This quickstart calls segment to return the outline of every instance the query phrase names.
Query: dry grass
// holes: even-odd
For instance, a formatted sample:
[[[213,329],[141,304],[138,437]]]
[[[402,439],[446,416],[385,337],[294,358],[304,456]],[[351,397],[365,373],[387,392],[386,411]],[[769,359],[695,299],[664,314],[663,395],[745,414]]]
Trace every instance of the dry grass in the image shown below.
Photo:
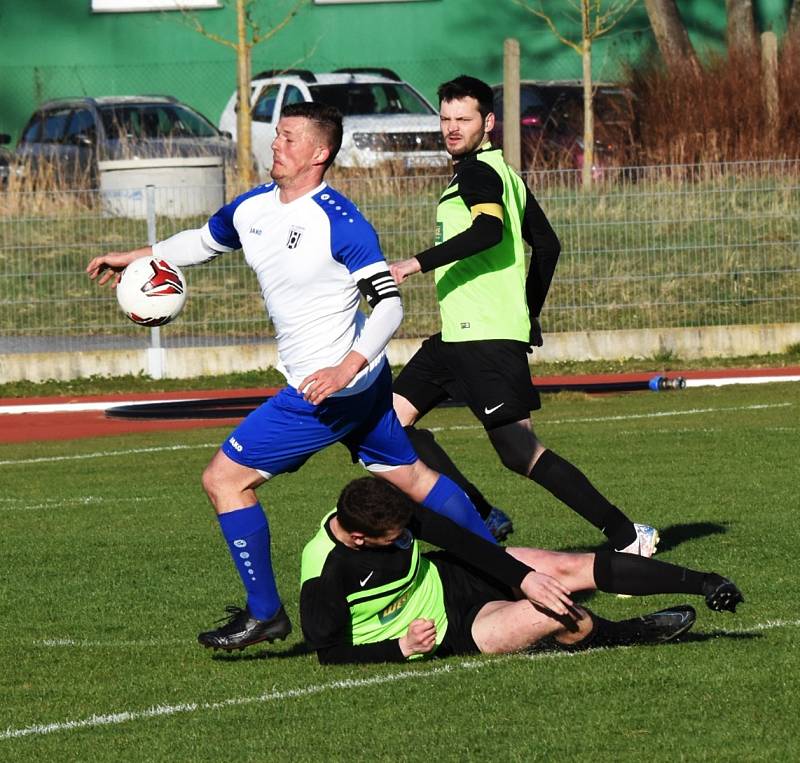
[[[0,194],[0,218],[24,215],[54,215],[83,214],[91,211],[96,203],[96,195],[91,192],[92,180],[90,172],[69,173],[68,167],[55,163],[34,162],[26,161],[11,163],[7,186]]]
[[[631,72],[628,83],[635,96],[634,132],[636,143],[631,158],[637,165],[669,165],[793,158],[800,155],[800,35],[785,41],[779,53],[778,68],[779,92],[779,115],[777,124],[771,123],[768,117],[762,84],[762,65],[759,51],[731,51],[726,57],[712,57],[698,73],[688,64],[667,70],[652,62],[646,62]]]

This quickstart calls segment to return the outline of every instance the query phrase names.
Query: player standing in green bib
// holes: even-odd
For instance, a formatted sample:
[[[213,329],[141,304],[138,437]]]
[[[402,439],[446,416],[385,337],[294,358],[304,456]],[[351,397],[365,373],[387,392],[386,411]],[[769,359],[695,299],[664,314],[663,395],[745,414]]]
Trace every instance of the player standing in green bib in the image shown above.
[[[415,273],[433,271],[441,314],[442,332],[427,339],[394,382],[394,407],[421,460],[463,486],[496,538],[504,537],[512,530],[510,518],[492,506],[458,470],[429,432],[412,427],[424,414],[449,397],[466,403],[483,425],[504,466],[541,485],[600,530],[615,549],[648,557],[654,553],[659,534],[652,526],[633,523],[592,485],[579,469],[541,444],[531,427],[530,412],[542,406],[532,382],[527,356],[530,347],[543,344],[539,319],[559,257],[560,244],[543,211],[522,179],[504,161],[501,150],[493,148],[489,139],[494,122],[492,89],[483,81],[463,75],[439,87],[441,127],[447,150],[454,162],[454,175],[439,199],[435,245],[412,258],[389,265],[398,285]],[[531,263],[526,275],[525,244],[532,248]]]

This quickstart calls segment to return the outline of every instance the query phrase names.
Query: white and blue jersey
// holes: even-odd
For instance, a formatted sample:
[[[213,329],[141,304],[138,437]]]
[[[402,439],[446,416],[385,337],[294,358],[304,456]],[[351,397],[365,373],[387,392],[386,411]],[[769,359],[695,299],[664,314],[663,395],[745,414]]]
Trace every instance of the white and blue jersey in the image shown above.
[[[384,348],[403,316],[400,298],[379,245],[377,234],[351,201],[324,183],[303,196],[288,203],[281,202],[275,183],[257,187],[218,210],[202,229],[180,233],[153,246],[154,254],[180,266],[199,264],[240,248],[257,276],[266,307],[275,327],[280,369],[291,385],[251,413],[222,444],[222,451],[235,462],[254,468],[266,477],[297,470],[313,453],[340,441],[368,468],[376,470],[414,463],[417,457],[392,407],[391,379]],[[360,353],[368,362],[346,387],[315,406],[304,399],[296,387],[313,372],[340,364],[351,350]],[[373,309],[368,320],[358,309],[363,289]]]
[[[389,271],[375,231],[350,200],[324,183],[305,195],[289,203],[282,203],[275,183],[260,186],[238,197],[214,214],[196,236],[181,234],[154,246],[154,253],[178,265],[198,264],[226,252],[242,249],[247,262],[257,275],[265,305],[275,327],[280,369],[290,385],[296,387],[305,377],[321,368],[338,365],[351,350],[359,351],[369,363],[338,396],[351,395],[366,388],[373,382],[382,363],[388,336],[383,336],[377,344],[361,334],[367,319],[358,309],[361,295],[356,282]]]

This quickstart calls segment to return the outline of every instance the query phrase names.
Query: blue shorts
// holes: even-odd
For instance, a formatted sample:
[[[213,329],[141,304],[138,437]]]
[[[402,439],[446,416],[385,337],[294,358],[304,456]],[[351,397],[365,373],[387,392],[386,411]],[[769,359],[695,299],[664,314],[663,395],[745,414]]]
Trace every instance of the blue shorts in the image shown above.
[[[226,456],[237,463],[257,470],[267,478],[282,473],[296,471],[313,455],[331,444],[341,442],[349,449],[354,462],[359,460],[368,468],[372,466],[396,466],[414,464],[417,456],[393,409],[390,371],[386,362],[375,383],[361,393],[343,397],[330,397],[317,406],[306,401],[296,389],[287,387],[249,414],[220,447]]]

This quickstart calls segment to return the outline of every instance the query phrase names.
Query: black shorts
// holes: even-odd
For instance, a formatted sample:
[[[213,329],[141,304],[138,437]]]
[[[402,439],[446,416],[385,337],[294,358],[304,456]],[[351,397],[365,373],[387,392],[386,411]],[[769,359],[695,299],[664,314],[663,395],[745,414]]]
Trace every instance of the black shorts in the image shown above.
[[[533,385],[527,358],[527,345],[523,342],[511,340],[484,340],[461,342],[443,342],[440,333],[425,340],[394,382],[393,391],[406,399],[423,415],[449,397],[459,402],[466,403],[485,428],[489,430],[528,418],[530,411],[539,409],[541,405],[539,394]]]
[[[484,605],[492,601],[515,601],[516,599],[511,589],[499,582],[443,551],[437,551],[424,554],[437,568],[443,585],[448,626],[444,639],[436,651],[436,657],[442,657],[461,654],[474,654],[480,652],[471,634],[472,625],[478,613]]]

